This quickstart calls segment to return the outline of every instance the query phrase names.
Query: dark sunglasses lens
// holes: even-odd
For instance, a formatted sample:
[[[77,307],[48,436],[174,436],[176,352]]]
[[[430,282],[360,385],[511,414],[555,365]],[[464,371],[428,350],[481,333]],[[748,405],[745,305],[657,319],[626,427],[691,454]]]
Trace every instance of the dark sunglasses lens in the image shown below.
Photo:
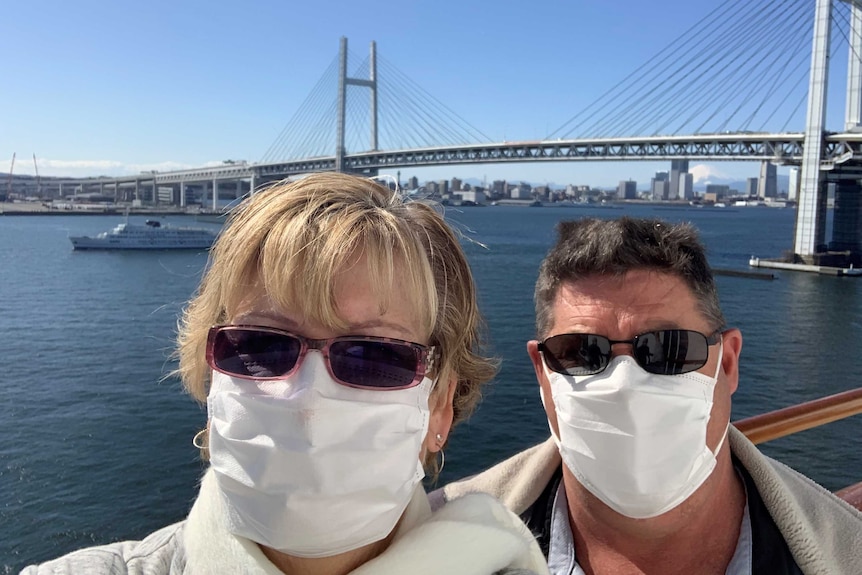
[[[301,350],[301,343],[297,338],[287,335],[252,329],[230,329],[217,332],[213,344],[212,354],[214,367],[226,373],[241,377],[269,378],[283,376],[295,366]]]
[[[708,343],[706,337],[698,332],[687,330],[663,330],[639,335],[634,350],[635,359],[647,371],[655,374],[676,375],[693,371],[703,366],[708,358]]]
[[[608,363],[610,354],[610,343],[606,337],[590,334],[563,334],[551,337],[544,341],[543,346],[547,353],[545,357],[549,368],[559,373],[576,376],[581,375],[590,375],[598,373],[605,369]]]
[[[329,360],[333,375],[342,382],[359,387],[372,388],[393,388],[409,386],[416,378],[420,358],[417,350],[410,346],[391,342],[383,342],[360,340],[340,340],[332,343],[329,349]]]

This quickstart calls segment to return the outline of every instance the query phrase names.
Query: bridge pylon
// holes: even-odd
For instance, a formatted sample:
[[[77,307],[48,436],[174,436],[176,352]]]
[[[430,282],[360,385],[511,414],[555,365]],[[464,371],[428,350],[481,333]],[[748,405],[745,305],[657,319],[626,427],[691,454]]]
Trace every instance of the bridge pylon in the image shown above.
[[[335,168],[337,172],[342,172],[344,167],[345,145],[345,130],[347,86],[352,85],[368,87],[371,93],[370,102],[371,147],[369,151],[378,151],[378,135],[377,126],[378,122],[377,95],[376,42],[372,41],[370,45],[369,79],[353,78],[347,77],[347,65],[348,45],[346,37],[341,37],[339,55],[339,76],[338,87],[336,151],[335,156]]]
[[[824,170],[821,163],[824,143],[832,10],[832,0],[816,0],[809,92],[797,213],[794,235],[794,253],[796,258],[810,264],[840,265],[845,262],[835,261],[837,254],[827,254],[830,248],[825,241],[828,181],[837,182],[836,189],[840,188],[843,201],[836,201],[833,225],[833,249],[844,249],[849,245],[862,245],[862,227],[852,230],[846,229],[859,219],[859,201],[849,201],[862,194],[859,177],[852,169],[845,170],[839,165]],[[862,131],[862,7],[859,0],[843,0],[849,4],[852,14],[849,41],[847,96],[845,127],[847,131]],[[851,260],[858,260],[862,255],[851,248]],[[856,237],[848,239],[848,234]]]

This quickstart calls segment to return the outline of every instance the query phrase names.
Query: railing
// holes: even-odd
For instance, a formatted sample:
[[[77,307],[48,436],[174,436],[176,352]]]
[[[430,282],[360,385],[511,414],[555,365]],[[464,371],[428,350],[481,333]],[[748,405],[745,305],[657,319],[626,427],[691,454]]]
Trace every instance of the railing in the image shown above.
[[[733,422],[734,426],[743,433],[755,444],[761,443],[862,413],[862,387],[826,397]],[[837,491],[836,495],[862,511],[862,482]]]

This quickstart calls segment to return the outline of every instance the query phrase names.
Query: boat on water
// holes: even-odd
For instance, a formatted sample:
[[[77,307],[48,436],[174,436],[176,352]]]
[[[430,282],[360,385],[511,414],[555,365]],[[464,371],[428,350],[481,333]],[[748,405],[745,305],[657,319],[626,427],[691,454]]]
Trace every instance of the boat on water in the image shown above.
[[[201,228],[162,226],[158,220],[147,220],[144,225],[132,224],[127,221],[119,224],[110,231],[100,233],[95,236],[73,236],[69,238],[75,250],[154,250],[177,249],[209,249],[218,235],[212,230]]]

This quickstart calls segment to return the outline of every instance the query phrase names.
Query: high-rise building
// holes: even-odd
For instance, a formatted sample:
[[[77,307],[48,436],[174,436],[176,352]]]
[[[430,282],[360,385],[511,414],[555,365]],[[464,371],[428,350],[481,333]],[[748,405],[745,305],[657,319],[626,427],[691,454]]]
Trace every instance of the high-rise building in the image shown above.
[[[408,187],[413,190],[418,189],[419,185],[418,178],[415,176],[413,176],[409,178],[408,183]]]
[[[768,160],[764,160],[761,164],[761,168],[758,189],[758,197],[762,199],[769,198],[773,198],[777,197],[777,167]]]
[[[797,167],[792,167],[789,171],[789,179],[788,196],[788,200],[796,200],[798,196],[800,183],[800,169]]]
[[[668,172],[661,171],[656,173],[655,175],[651,180],[650,192],[652,200],[659,201],[668,199],[669,189],[669,176]]]
[[[679,160],[672,160],[671,165],[669,195],[666,199],[675,199],[686,196],[680,193],[680,182],[685,178],[684,174],[688,173],[689,164],[689,160],[685,159]]]
[[[745,195],[750,198],[758,196],[759,178],[753,177],[755,178],[747,178],[746,181]]]
[[[628,180],[626,181],[620,181],[618,186],[617,199],[637,199],[637,182],[632,180]]]
[[[686,172],[684,174],[680,174],[678,196],[686,200],[690,200],[694,199],[693,178],[693,174]]]
[[[438,191],[440,195],[446,197],[449,193],[449,180],[438,180]]]
[[[462,181],[462,180],[454,176],[451,180],[451,184],[450,189],[452,192],[456,192],[461,191]]]

